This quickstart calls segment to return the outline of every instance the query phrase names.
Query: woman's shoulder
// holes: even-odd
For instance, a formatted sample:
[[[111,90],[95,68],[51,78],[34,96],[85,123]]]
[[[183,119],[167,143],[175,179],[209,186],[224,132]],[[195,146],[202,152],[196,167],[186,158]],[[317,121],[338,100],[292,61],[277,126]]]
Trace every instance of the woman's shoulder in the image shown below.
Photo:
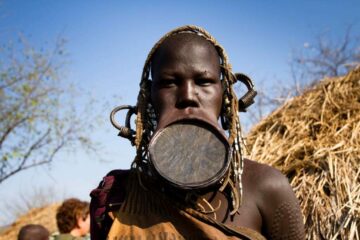
[[[262,224],[267,235],[272,236],[277,239],[284,235],[293,236],[293,239],[304,239],[304,228],[299,203],[291,186],[287,177],[278,170],[268,165],[249,160],[245,160],[244,165],[243,183],[245,193],[250,193],[262,217]]]
[[[270,197],[275,200],[276,198],[280,198],[279,200],[288,194],[293,194],[293,192],[287,177],[274,167],[251,160],[245,158],[244,163],[243,184],[251,191],[260,197],[260,199],[264,199],[264,197]]]

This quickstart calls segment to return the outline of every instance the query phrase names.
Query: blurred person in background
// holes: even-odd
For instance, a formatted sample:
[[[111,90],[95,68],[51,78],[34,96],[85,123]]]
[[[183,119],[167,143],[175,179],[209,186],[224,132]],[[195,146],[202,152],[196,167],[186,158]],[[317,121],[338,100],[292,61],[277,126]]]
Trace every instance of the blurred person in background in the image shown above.
[[[53,236],[55,240],[85,240],[90,239],[89,233],[90,231],[90,223],[89,206],[89,202],[84,201],[74,198],[66,199],[58,209],[56,214],[56,218],[57,224],[60,234]]]
[[[20,229],[17,240],[48,240],[50,235],[49,231],[43,226],[38,224],[29,224],[24,226]]]

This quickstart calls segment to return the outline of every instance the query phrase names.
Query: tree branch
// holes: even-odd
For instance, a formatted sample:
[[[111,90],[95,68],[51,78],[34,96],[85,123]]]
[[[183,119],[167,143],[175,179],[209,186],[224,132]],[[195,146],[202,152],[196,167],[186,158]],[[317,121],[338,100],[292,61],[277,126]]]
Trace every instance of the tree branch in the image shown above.
[[[6,129],[3,135],[1,136],[0,141],[0,150],[1,150],[3,143],[6,139],[9,134],[18,126],[23,123],[30,118],[28,117],[24,117],[26,118],[23,118],[16,122],[12,125],[6,128]]]
[[[16,173],[17,173],[30,167],[24,167],[27,161],[33,152],[35,150],[39,147],[44,140],[50,133],[50,129],[48,129],[42,136],[31,145],[23,157],[21,162],[15,170],[11,171],[3,176],[0,176],[0,183],[3,182],[3,181]]]

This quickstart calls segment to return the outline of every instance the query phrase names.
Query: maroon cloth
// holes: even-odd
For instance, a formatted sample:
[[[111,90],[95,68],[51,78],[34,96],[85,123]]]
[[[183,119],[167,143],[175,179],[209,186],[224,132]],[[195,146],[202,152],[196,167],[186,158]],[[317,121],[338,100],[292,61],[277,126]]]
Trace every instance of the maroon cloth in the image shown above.
[[[90,225],[91,239],[94,240],[103,240],[107,238],[108,231],[110,230],[113,221],[108,214],[109,212],[118,210],[125,198],[125,188],[129,173],[130,170],[112,170],[102,180],[97,188],[91,191],[90,195],[91,199],[90,206],[90,217],[91,221]]]

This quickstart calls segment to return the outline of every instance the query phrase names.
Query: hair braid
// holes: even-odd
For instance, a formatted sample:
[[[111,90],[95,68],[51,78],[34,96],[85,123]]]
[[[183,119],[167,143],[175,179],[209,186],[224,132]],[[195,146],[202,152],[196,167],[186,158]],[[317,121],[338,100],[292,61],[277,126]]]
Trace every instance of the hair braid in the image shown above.
[[[224,178],[220,192],[227,188],[231,189],[232,209],[231,214],[235,214],[241,204],[242,192],[242,188],[241,177],[243,169],[243,141],[238,113],[238,100],[232,86],[237,80],[228,61],[227,55],[223,47],[205,30],[199,27],[191,25],[187,25],[175,29],[164,35],[153,47],[148,55],[143,68],[140,85],[140,90],[137,102],[136,135],[135,143],[137,152],[134,160],[132,166],[140,171],[144,171],[148,165],[148,152],[147,147],[156,126],[155,114],[151,102],[150,96],[151,86],[149,78],[152,58],[155,52],[164,41],[171,36],[182,33],[193,33],[204,38],[214,45],[219,55],[222,75],[223,91],[223,111],[221,115],[228,123],[229,138],[228,140],[231,147],[231,165],[227,176]]]

